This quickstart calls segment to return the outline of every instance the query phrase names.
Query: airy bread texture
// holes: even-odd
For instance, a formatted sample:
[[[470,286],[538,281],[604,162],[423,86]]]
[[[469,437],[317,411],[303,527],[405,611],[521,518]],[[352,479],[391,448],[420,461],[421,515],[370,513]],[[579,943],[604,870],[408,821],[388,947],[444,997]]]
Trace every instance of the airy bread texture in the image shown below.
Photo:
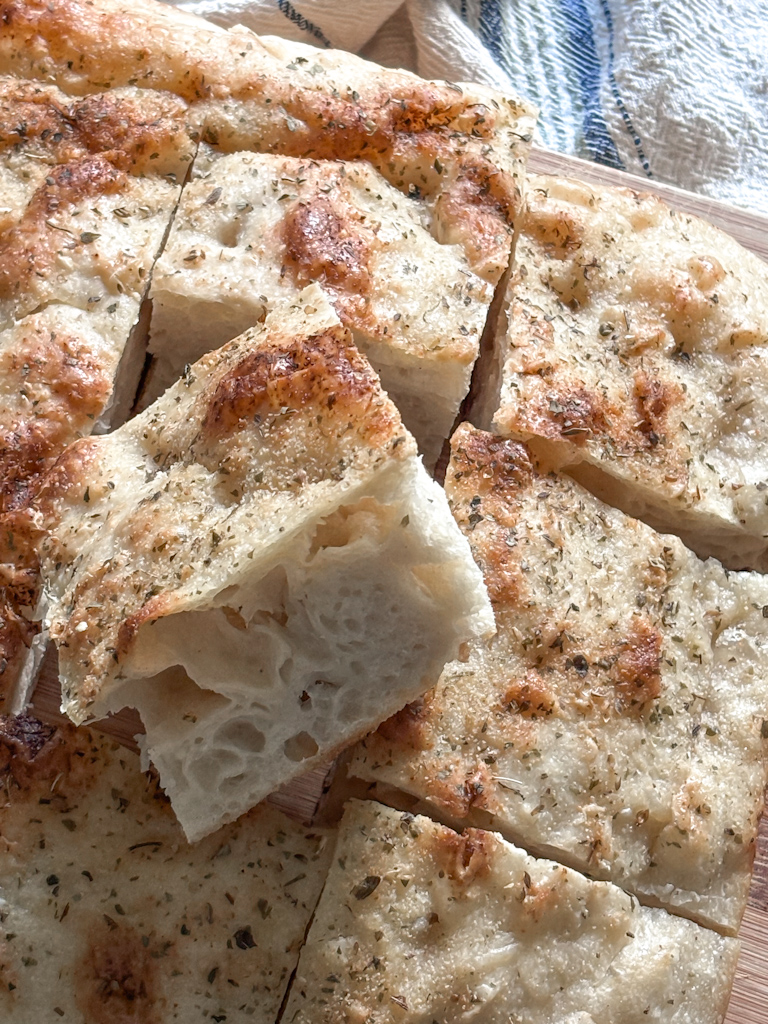
[[[768,579],[751,573],[728,573],[714,560],[702,562],[673,537],[664,536],[606,506],[569,478],[537,472],[525,447],[464,426],[455,434],[445,487],[454,512],[484,573],[499,630],[491,640],[473,644],[468,660],[449,665],[435,691],[391,719],[359,747],[351,767],[353,774],[392,785],[420,797],[449,820],[491,826],[537,853],[554,857],[595,877],[608,878],[642,898],[729,933],[736,933],[746,902],[765,785],[768,726]]]
[[[553,178],[531,178],[509,295],[509,332],[500,352],[502,388],[494,427],[505,435],[528,440],[540,456],[568,471],[607,501],[665,531],[677,533],[699,554],[717,556],[727,567],[768,569],[768,524],[766,447],[768,416],[768,271],[764,262],[708,223],[671,210],[654,196]]]
[[[317,285],[309,287],[294,304],[276,308],[261,325],[200,360],[154,405],[109,436],[81,440],[59,460],[40,497],[35,520],[48,534],[42,545],[50,633],[58,645],[64,709],[76,723],[131,705],[139,710],[147,731],[145,746],[189,839],[196,839],[243,812],[283,782],[333,754],[435,683],[446,661],[457,656],[461,641],[493,632],[493,617],[479,569],[450,513],[444,493],[427,475],[395,409]]]
[[[609,883],[591,881],[576,872],[546,860],[536,860],[492,833],[471,829],[461,835],[426,818],[394,811],[374,803],[353,801],[347,806],[331,870],[302,953],[283,1019],[291,1024],[336,1024],[340,1021],[365,1021],[369,1024],[434,1021],[455,1024],[472,1019],[488,1024],[647,1024],[721,1024],[739,951],[737,942],[656,909],[643,908],[631,897]]]
[[[435,463],[466,393],[493,291],[492,285],[472,271],[464,246],[439,240],[424,200],[403,194],[369,164],[249,153],[221,154],[207,148],[195,160],[194,178],[184,191],[167,244],[153,274],[150,352],[157,356],[148,388],[151,399],[179,377],[184,366],[261,320],[275,303],[295,296],[310,280],[321,283],[358,346],[372,362],[429,464]]]
[[[97,733],[65,726],[55,729],[27,716],[14,719],[0,718],[0,773],[4,794],[0,818],[4,847],[0,868],[0,910],[4,939],[0,961],[0,1016],[10,1024],[63,1020],[78,1024],[108,1024],[131,1021],[153,1024],[229,1018],[274,1024],[329,864],[333,841],[323,830],[306,830],[267,806],[256,808],[232,826],[192,847],[187,843],[157,782],[140,772],[138,756]]]

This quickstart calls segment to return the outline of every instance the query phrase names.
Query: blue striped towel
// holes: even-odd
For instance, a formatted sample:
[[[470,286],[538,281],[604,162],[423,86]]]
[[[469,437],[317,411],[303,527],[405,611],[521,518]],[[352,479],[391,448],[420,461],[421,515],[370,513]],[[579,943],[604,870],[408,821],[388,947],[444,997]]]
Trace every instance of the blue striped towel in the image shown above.
[[[589,159],[768,213],[768,6],[764,0],[405,0],[182,0],[177,5],[225,25],[242,23],[256,31],[352,50],[388,66],[407,67],[426,77],[481,81],[529,98],[541,108],[538,142],[544,147]]]

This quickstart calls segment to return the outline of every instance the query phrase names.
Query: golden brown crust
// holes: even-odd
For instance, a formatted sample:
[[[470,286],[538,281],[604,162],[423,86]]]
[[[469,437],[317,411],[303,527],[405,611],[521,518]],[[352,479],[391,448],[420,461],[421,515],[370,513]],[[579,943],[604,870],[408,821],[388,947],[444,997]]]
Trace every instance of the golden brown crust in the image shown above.
[[[557,858],[730,933],[736,930],[744,906],[765,778],[763,721],[766,707],[762,669],[768,633],[761,610],[768,597],[765,578],[756,574],[729,575],[714,561],[702,563],[680,544],[602,504],[567,477],[532,469],[530,455],[521,444],[461,426],[454,435],[445,488],[492,596],[498,632],[490,642],[471,646],[465,659],[448,666],[427,704],[401,712],[361,744],[351,763],[350,774],[405,790],[456,821],[495,827],[537,850],[558,850]],[[649,414],[659,414],[650,395]]]
[[[452,512],[466,533],[472,534],[486,514],[479,507],[488,500],[493,521],[514,531],[522,503],[535,475],[530,454],[525,446],[481,432],[471,432],[461,427],[453,439],[451,464],[448,472],[455,484],[454,493],[464,495],[467,487],[462,481],[470,480],[471,495],[467,492],[465,501],[452,500]],[[520,555],[513,541],[513,534],[505,534],[501,531],[487,531],[482,547],[476,547],[473,553],[482,571],[494,609],[508,607],[524,601],[528,589],[525,576],[520,567]]]
[[[26,293],[33,277],[46,277],[62,247],[62,230],[52,223],[51,217],[81,202],[104,195],[114,195],[123,189],[127,176],[104,156],[100,154],[53,168],[43,184],[37,189],[20,222],[6,229],[0,236],[0,300],[12,300]],[[88,236],[75,237],[67,230],[67,245],[73,247],[84,246],[94,243]]]
[[[493,421],[501,434],[535,442],[537,453],[551,465],[568,467],[600,497],[662,530],[676,532],[702,556],[714,555],[731,568],[762,568],[765,554],[764,468],[760,457],[767,406],[765,356],[768,333],[768,283],[763,262],[709,224],[666,207],[657,197],[624,189],[596,188],[573,180],[531,176],[510,289],[509,327],[504,344],[501,401]]]
[[[414,446],[369,364],[352,345],[348,334],[340,325],[294,334],[291,325],[306,315],[300,301],[290,319],[277,321],[272,313],[266,323],[200,360],[161,400],[121,430],[162,477],[143,500],[135,502],[121,529],[121,544],[77,579],[68,598],[66,613],[54,615],[50,634],[61,648],[60,665],[70,666],[78,677],[78,694],[87,703],[101,690],[104,680],[118,674],[142,626],[175,612],[189,600],[185,587],[195,570],[205,572],[230,526],[230,514],[249,503],[298,501],[311,485],[327,486],[360,469],[411,456]],[[34,505],[44,520],[56,529],[44,546],[49,573],[58,562],[70,566],[78,560],[82,510],[91,519],[106,515],[113,497],[109,479],[125,473],[114,441],[91,436],[72,443],[49,472]],[[199,500],[188,473],[215,481],[217,525],[198,538]],[[177,563],[162,561],[162,572],[153,555],[170,544],[178,556]],[[182,521],[189,514],[196,528],[189,530]]]
[[[432,690],[422,698],[409,704],[379,726],[379,732],[383,737],[397,745],[403,744],[415,750],[427,750],[432,742],[428,726],[430,705],[433,695]]]
[[[459,892],[462,887],[468,887],[489,874],[493,859],[494,849],[497,837],[481,829],[470,828],[459,834],[447,828],[438,827],[428,835],[424,850],[433,858],[436,871],[443,872],[449,878]]]
[[[78,1007],[88,1024],[126,1024],[138,1020],[145,1024],[162,1024],[159,998],[162,991],[162,978],[169,970],[178,969],[175,965],[176,958],[171,954],[171,964],[167,962],[167,953],[162,966],[157,950],[151,950],[146,936],[141,936],[136,929],[101,915],[95,916],[90,928],[87,948],[74,969],[74,983]]]
[[[4,27],[3,70],[29,77],[45,79],[84,76],[88,87],[75,90],[83,92],[135,84],[142,88],[167,89],[190,99],[210,95],[214,86],[206,84],[206,67],[201,54],[186,68],[173,61],[185,49],[176,12],[143,2],[128,4],[90,4],[81,0],[58,0],[48,3],[43,0],[7,0],[0,8],[0,23]],[[221,33],[210,25],[210,38],[216,39]]]
[[[334,410],[334,416],[360,417],[367,441],[378,444],[377,436],[389,433],[394,425],[391,415],[385,412],[373,422],[365,422],[360,415],[368,410],[371,401],[379,392],[378,382],[369,365],[354,349],[341,342],[338,331],[330,331],[265,351],[257,350],[248,354],[219,380],[211,397],[203,424],[204,434],[213,441],[242,428],[247,420],[261,422],[286,407],[299,409],[311,405]]]
[[[80,0],[35,0],[27,5],[8,0],[0,6],[0,18],[6,27],[5,47],[0,49],[0,67],[27,76],[49,77],[78,92],[128,85],[172,91],[192,105],[192,122],[201,124],[205,141],[229,151],[246,148],[299,157],[369,161],[394,185],[407,193],[432,197],[438,239],[462,244],[474,271],[496,284],[508,263],[514,226],[521,202],[520,161],[529,144],[534,113],[522,103],[509,101],[482,90],[424,81],[402,72],[385,71],[344,55],[318,53],[315,63],[286,49],[284,56],[271,52],[237,30],[227,34],[154,3],[101,2],[97,7]]]
[[[0,78],[0,174],[8,190],[7,206],[0,215],[0,302],[6,329],[0,339],[0,514],[27,507],[41,479],[68,444],[91,429],[110,404],[117,370],[157,246],[177,193],[165,176],[184,176],[193,149],[184,101],[173,95],[130,88],[73,99],[51,85],[5,77]],[[0,656],[7,664],[3,689],[12,688],[38,626],[30,622],[36,603],[33,551],[17,550],[10,555],[6,572],[14,581],[3,586],[0,622]]]
[[[285,253],[285,265],[299,287],[319,280],[332,295],[335,306],[342,320],[352,328],[372,328],[371,315],[367,311],[367,297],[371,291],[370,258],[376,243],[375,231],[365,223],[365,218],[349,203],[343,201],[335,193],[325,195],[319,192],[307,201],[301,200],[288,210],[282,226],[282,237]]]
[[[0,515],[0,710],[12,693],[17,678],[23,666],[31,644],[40,631],[40,623],[33,620],[33,612],[37,605],[40,587],[37,547],[42,535],[25,511],[20,510]]]
[[[636,708],[640,711],[646,704],[660,697],[662,687],[661,676],[662,638],[660,631],[646,618],[634,618],[631,623],[628,634],[619,648],[601,655],[614,663],[609,674],[617,693],[617,699],[623,708]]]
[[[481,567],[497,617],[513,622],[517,610],[536,603],[536,592],[528,581],[532,571],[530,546],[519,543],[518,531],[529,529],[534,494],[542,534],[554,551],[565,542],[557,510],[550,512],[550,504],[563,500],[557,477],[535,472],[526,446],[461,425],[454,436],[447,480],[454,515],[470,539],[475,559]],[[500,698],[500,708],[526,719],[563,711],[570,700],[598,702],[606,715],[640,713],[661,695],[662,636],[659,624],[637,609],[618,636],[613,626],[603,633],[580,634],[578,623],[552,613],[558,602],[554,598],[551,608],[541,607],[534,641],[526,644],[526,658],[531,666],[519,677],[508,681]],[[647,581],[648,588],[659,591],[667,581],[662,564],[649,567],[661,575]],[[548,680],[571,679],[570,687],[553,689]],[[582,695],[578,680],[589,676],[588,696]]]
[[[178,157],[169,153],[169,149],[190,149],[187,141],[186,104],[179,98],[167,93],[140,93],[135,90],[95,94],[79,98],[68,97],[52,86],[0,76],[0,152],[6,159],[31,153],[54,164],[67,164],[95,154],[108,153],[113,162],[136,173],[166,173],[177,168]]]
[[[71,440],[76,430],[95,420],[104,409],[112,389],[112,379],[99,356],[84,338],[51,330],[43,324],[28,320],[14,346],[0,349],[0,377],[5,391],[23,394],[25,413],[13,406],[0,413],[0,446],[3,452],[0,462],[0,513],[26,506],[40,479]]]

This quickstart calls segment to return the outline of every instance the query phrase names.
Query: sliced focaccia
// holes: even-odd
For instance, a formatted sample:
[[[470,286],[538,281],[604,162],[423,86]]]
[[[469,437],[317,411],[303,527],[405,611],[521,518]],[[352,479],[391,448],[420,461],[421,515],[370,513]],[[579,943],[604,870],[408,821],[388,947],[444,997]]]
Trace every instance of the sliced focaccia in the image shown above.
[[[426,800],[452,820],[494,825],[515,841],[618,884],[642,897],[729,932],[736,931],[745,906],[765,785],[768,729],[768,580],[750,573],[727,573],[716,561],[701,562],[674,537],[664,536],[606,506],[568,478],[537,473],[524,446],[462,426],[455,437],[445,486],[455,514],[484,573],[499,631],[490,641],[473,645],[469,660],[448,665],[436,690],[389,721],[359,747],[353,772],[394,785]]]
[[[23,705],[24,697],[33,681],[43,650],[38,624],[34,619],[39,596],[37,545],[39,534],[23,513],[39,487],[40,481],[69,443],[92,432],[95,426],[115,413],[114,390],[119,367],[139,314],[139,301],[125,294],[98,313],[52,303],[0,332],[0,710]]]
[[[195,148],[187,121],[187,105],[175,95],[127,88],[76,98],[68,97],[52,85],[4,77],[0,79],[0,182],[4,199],[0,215],[0,387],[2,394],[0,477],[0,511],[22,505],[30,485],[67,443],[90,430],[114,402],[114,383],[176,203]]]
[[[185,321],[199,314],[216,314],[219,342],[248,327],[274,290],[319,279],[328,287],[341,314],[370,355],[432,464],[466,394],[491,293],[508,266],[535,114],[527,104],[479,86],[426,82],[411,74],[381,68],[349,54],[251,35],[243,29],[223,30],[151,0],[127,4],[124,0],[58,0],[34,3],[0,5],[7,33],[0,42],[0,70],[31,78],[43,77],[74,93],[88,93],[105,87],[169,90],[189,103],[189,125],[218,151],[274,154],[275,195],[265,174],[251,181],[235,159],[209,171],[209,186],[200,183],[190,194],[193,242],[181,222],[177,240],[187,249],[169,254],[164,283],[158,282],[158,351],[200,344],[197,321],[190,338],[182,338]],[[208,295],[213,279],[232,281],[216,307],[186,311],[176,331],[169,331],[186,288],[202,283]],[[264,279],[245,303],[245,284],[256,273]],[[266,233],[256,244],[246,240],[259,225]],[[340,160],[352,164],[347,184],[341,177]],[[269,161],[252,161],[250,168],[269,167]],[[387,274],[388,300],[380,295]]]
[[[488,1024],[583,1024],[721,1024],[736,964],[738,943],[664,911],[640,907],[633,898],[609,883],[592,881],[561,865],[530,857],[493,833],[472,829],[461,835],[424,817],[394,811],[374,803],[353,801],[342,822],[333,865],[302,953],[283,1018],[287,1024],[336,1024],[339,1020],[373,1023],[437,1021],[452,1024],[473,1019]]]
[[[671,210],[654,196],[551,178],[532,178],[510,291],[509,329],[501,350],[501,398],[493,423],[505,435],[529,440],[539,454],[573,474],[604,499],[664,530],[675,532],[702,555],[715,555],[731,568],[768,568],[767,439],[768,407],[768,269],[765,263],[708,223]]]
[[[153,274],[150,350],[156,357],[148,388],[152,398],[180,376],[184,366],[258,322],[275,302],[290,297],[312,280],[319,281],[328,293],[343,323],[352,330],[355,343],[369,357],[429,463],[435,462],[466,392],[494,288],[472,271],[462,245],[438,242],[431,233],[423,205],[404,195],[367,163],[304,159],[252,153],[219,154],[209,149],[195,161],[195,179],[185,188],[168,242]]]
[[[473,269],[487,279],[498,279],[507,265],[515,218],[520,206],[522,175],[536,115],[528,104],[481,86],[424,81],[411,73],[382,68],[348,53],[267,37],[261,39],[239,27],[227,31],[154,0],[32,0],[24,5],[5,0],[0,6],[5,31],[0,41],[0,72],[53,82],[68,92],[80,94],[127,86],[173,92],[190,103],[190,117],[211,144],[229,151],[246,149],[319,159],[368,160],[396,187],[426,201],[436,238],[465,246]]]
[[[29,200],[19,219],[0,234],[0,326],[8,326],[51,302],[91,311],[96,317],[109,319],[114,310],[109,308],[127,301],[135,303],[134,321],[179,194],[178,186],[163,177],[136,177],[124,171],[105,154],[99,154],[50,168]]]
[[[138,756],[97,733],[65,726],[55,729],[27,717],[0,720],[0,766],[4,795],[0,819],[4,846],[0,869],[0,898],[4,940],[0,960],[0,1015],[7,1022],[57,1021],[90,1024],[135,1020],[147,1024],[238,1018],[274,1024],[330,861],[332,838],[320,830],[307,830],[269,807],[259,807],[218,834],[192,847],[187,843],[157,782],[140,772]]]
[[[5,372],[0,384],[5,394],[3,428],[16,438],[7,442],[7,451],[24,444],[25,429],[40,430],[48,396],[38,393],[42,377],[63,397],[65,373],[56,377],[48,361],[69,367],[71,373],[103,377],[89,416],[94,424],[114,401],[113,386],[150,279],[151,271],[169,225],[195,147],[187,121],[187,105],[176,96],[128,88],[77,98],[67,97],[54,86],[0,77],[0,183],[4,192],[0,214],[0,328],[6,332],[0,340]],[[80,328],[83,346],[92,353],[82,368],[72,347]],[[29,362],[35,380],[34,399],[19,377]],[[133,399],[143,355],[125,388],[127,404]],[[72,440],[84,431],[79,421],[66,439]],[[45,445],[37,455],[59,454],[61,443],[56,451]],[[39,473],[45,466],[42,458],[34,469]],[[102,335],[102,343],[94,343],[94,334]],[[50,326],[49,340],[41,340]]]
[[[195,151],[186,116],[186,104],[176,96],[128,88],[80,98],[67,97],[53,86],[0,78],[0,182],[3,192],[0,233],[0,512],[15,521],[3,521],[0,548],[0,704],[13,694],[21,673],[34,674],[35,660],[29,649],[37,630],[30,622],[36,602],[35,557],[28,536],[15,520],[15,512],[27,505],[42,475],[71,441],[126,416],[134,397],[144,359],[142,305],[154,263],[178,200],[179,186]]]
[[[20,221],[34,192],[57,165],[68,165],[99,154],[108,154],[110,161],[136,176],[167,176],[182,183],[192,154],[193,143],[187,117],[187,104],[175,95],[126,87],[84,96],[68,96],[51,84],[0,75],[0,182],[3,198],[0,210],[0,232]]]
[[[317,286],[310,286],[294,304],[276,308],[263,324],[200,360],[154,405],[109,436],[79,441],[58,461],[42,493],[35,521],[50,534],[42,546],[50,631],[58,646],[64,709],[77,723],[129,705],[138,708],[147,729],[145,746],[189,838],[196,838],[240,814],[285,781],[338,750],[433,684],[462,641],[493,630],[492,614],[481,578],[439,487],[429,479],[393,405]]]

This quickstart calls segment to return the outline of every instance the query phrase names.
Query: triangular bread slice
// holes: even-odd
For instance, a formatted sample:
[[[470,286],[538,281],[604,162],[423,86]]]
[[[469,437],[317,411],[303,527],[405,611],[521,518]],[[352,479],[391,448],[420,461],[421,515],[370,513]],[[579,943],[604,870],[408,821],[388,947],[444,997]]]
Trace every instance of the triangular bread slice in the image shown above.
[[[640,907],[634,899],[610,883],[596,882],[551,861],[536,860],[493,833],[472,829],[461,835],[424,817],[395,811],[372,802],[352,801],[343,820],[331,870],[298,965],[283,1019],[291,1024],[331,1024],[341,1020],[379,1024],[433,1021],[449,1024],[475,1020],[488,1024],[645,1024],[722,1024],[735,969],[739,943],[660,910]]]
[[[358,748],[352,773],[393,785],[421,797],[450,819],[498,828],[514,841],[628,889],[646,900],[734,934],[745,907],[766,780],[766,740],[768,736],[768,579],[752,573],[728,573],[715,561],[702,562],[674,537],[664,536],[604,505],[569,478],[537,472],[524,446],[463,426],[454,435],[445,491],[484,573],[499,631],[490,641],[473,645],[468,661],[448,665],[435,692],[396,716]]]
[[[452,516],[443,491],[428,476],[398,415],[318,286],[311,286],[292,304],[276,308],[263,323],[195,364],[155,404],[109,436],[79,441],[60,459],[42,493],[37,522],[50,533],[42,548],[50,631],[58,646],[64,710],[78,723],[130,705],[138,708],[147,730],[146,748],[189,838],[198,838],[252,806],[279,785],[337,751],[433,685],[463,640],[493,632],[493,617],[480,573]]]
[[[99,1024],[116,1021],[168,1024],[173,1021],[242,1019],[274,1024],[330,861],[333,837],[322,830],[306,828],[263,805],[208,840],[189,846],[156,780],[141,774],[138,755],[98,733],[65,725],[55,729],[27,716],[0,719],[0,771],[4,795],[0,818],[4,847],[0,871],[3,941],[0,969],[0,1016],[7,1022],[71,1020]]]
[[[150,350],[157,358],[150,384],[151,399],[179,377],[184,366],[258,322],[275,303],[293,297],[310,281],[320,281],[358,347],[370,360],[429,464],[434,464],[467,392],[494,286],[472,271],[464,246],[437,239],[423,201],[404,195],[367,162],[303,159],[245,152],[223,155],[209,149],[195,159],[195,179],[185,188],[169,239],[153,275]]]
[[[500,433],[529,441],[539,455],[566,469],[602,498],[662,530],[679,534],[697,553],[719,557],[729,568],[768,568],[768,462],[765,457],[768,416],[768,265],[720,231],[695,217],[671,210],[655,196],[549,177],[531,178],[509,295],[509,330],[501,348],[501,398],[493,422]]]

